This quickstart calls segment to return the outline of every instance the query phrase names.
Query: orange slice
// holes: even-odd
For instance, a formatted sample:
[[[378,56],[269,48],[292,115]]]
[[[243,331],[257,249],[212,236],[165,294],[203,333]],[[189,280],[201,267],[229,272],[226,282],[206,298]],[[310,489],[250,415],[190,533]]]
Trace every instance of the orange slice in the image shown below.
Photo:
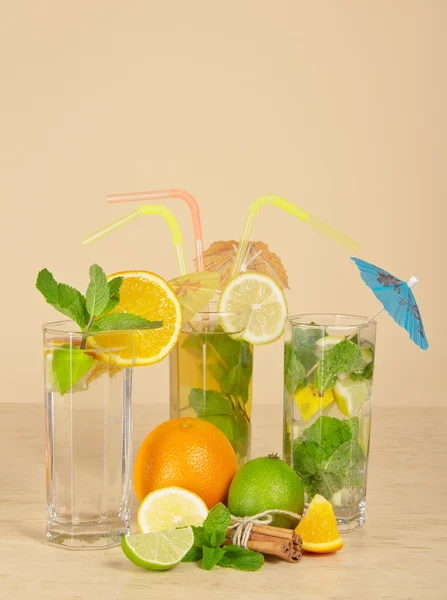
[[[315,495],[310,504],[306,514],[301,520],[295,530],[296,533],[301,536],[303,550],[316,553],[329,553],[337,551],[343,547],[343,543],[338,530],[335,516],[332,505],[321,495]]]
[[[124,278],[120,290],[120,303],[110,312],[133,313],[152,321],[162,320],[163,324],[159,329],[135,330],[134,347],[135,366],[146,366],[160,361],[167,356],[176,344],[182,324],[182,309],[175,293],[166,281],[159,276],[147,271],[123,271],[107,276],[108,281],[119,276]],[[132,355],[129,340],[129,335],[125,331],[88,337],[87,346],[95,350],[95,354],[105,362],[109,361],[122,367],[132,366]],[[103,349],[104,353],[98,352]]]

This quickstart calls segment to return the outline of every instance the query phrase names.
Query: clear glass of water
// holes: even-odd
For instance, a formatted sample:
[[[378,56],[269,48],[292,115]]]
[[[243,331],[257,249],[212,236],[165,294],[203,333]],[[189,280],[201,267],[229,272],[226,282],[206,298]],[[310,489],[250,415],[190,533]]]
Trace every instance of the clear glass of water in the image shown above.
[[[297,472],[301,478],[305,489],[305,499],[308,504],[316,494],[320,494],[332,503],[340,532],[352,531],[363,525],[365,518],[368,456],[369,452],[376,324],[358,316],[330,314],[307,314],[290,317],[286,322],[285,335],[284,378],[284,458]]]
[[[131,489],[131,413],[133,358],[133,332],[103,332],[84,335],[73,322],[64,321],[44,325],[45,402],[46,408],[46,475],[48,512],[46,534],[48,543],[70,549],[101,549],[118,545],[122,536],[130,533]]]

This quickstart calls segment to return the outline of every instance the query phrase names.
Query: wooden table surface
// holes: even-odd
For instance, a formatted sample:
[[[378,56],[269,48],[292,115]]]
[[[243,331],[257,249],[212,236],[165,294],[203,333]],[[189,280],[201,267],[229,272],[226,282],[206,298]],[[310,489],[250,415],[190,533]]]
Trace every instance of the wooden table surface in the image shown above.
[[[361,530],[344,536],[345,545],[340,553],[325,556],[305,555],[300,564],[292,565],[281,562],[268,562],[259,572],[247,573],[217,567],[211,572],[203,571],[193,564],[181,564],[167,572],[149,572],[134,566],[123,555],[120,548],[98,551],[74,552],[47,546],[44,536],[46,514],[45,499],[44,416],[42,407],[34,404],[6,404],[0,404],[1,505],[0,520],[1,537],[0,580],[0,598],[9,600],[38,599],[76,600],[93,598],[97,600],[134,599],[243,599],[274,600],[280,598],[320,600],[375,599],[410,600],[447,598],[446,443],[447,409],[441,408],[375,408],[373,422],[366,524]],[[252,455],[257,456],[281,449],[281,412],[277,407],[259,406],[254,410]],[[147,432],[167,417],[166,408],[136,405],[134,412],[134,452]]]

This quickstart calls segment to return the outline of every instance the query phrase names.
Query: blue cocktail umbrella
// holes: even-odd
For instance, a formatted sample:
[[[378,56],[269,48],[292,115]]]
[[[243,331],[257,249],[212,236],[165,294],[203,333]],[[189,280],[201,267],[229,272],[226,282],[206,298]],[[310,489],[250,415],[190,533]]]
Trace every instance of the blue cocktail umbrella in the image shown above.
[[[417,278],[413,276],[406,282],[402,281],[381,268],[360,259],[352,257],[352,259],[358,267],[363,280],[381,302],[384,306],[369,320],[372,320],[381,312],[385,309],[398,324],[406,329],[414,343],[424,350],[429,348],[419,309],[411,289],[418,282]]]

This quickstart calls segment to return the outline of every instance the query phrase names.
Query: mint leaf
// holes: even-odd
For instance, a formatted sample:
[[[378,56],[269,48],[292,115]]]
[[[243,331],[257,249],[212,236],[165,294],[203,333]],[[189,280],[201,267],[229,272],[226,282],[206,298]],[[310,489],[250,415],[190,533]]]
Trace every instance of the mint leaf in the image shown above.
[[[289,394],[294,394],[297,390],[305,385],[306,379],[306,369],[298,356],[295,352],[291,344],[286,344],[284,352],[284,376],[285,386]]]
[[[36,287],[42,294],[47,302],[57,310],[77,323],[82,330],[88,322],[89,316],[86,307],[86,302],[84,297],[79,291],[72,287],[65,284],[57,283],[52,274],[46,269],[42,269],[38,274],[36,282]]]
[[[198,417],[205,417],[226,415],[232,417],[234,410],[231,400],[223,396],[219,392],[212,390],[206,390],[199,388],[192,388],[189,395],[189,402],[191,406],[195,411]]]
[[[109,300],[105,309],[102,314],[107,314],[112,310],[119,304],[120,298],[120,288],[124,278],[120,276],[115,278],[108,282],[109,292]]]
[[[90,276],[90,281],[86,293],[86,307],[91,317],[96,317],[101,315],[106,308],[110,297],[109,288],[106,276],[102,268],[97,264],[93,264],[90,268],[89,272]]]
[[[352,438],[352,432],[351,427],[347,421],[335,418],[336,417],[321,416],[309,427],[305,429],[303,434],[306,441],[312,441],[319,444],[324,456],[328,456],[338,448],[338,446]]]
[[[222,544],[226,536],[227,529],[231,522],[231,516],[229,511],[222,503],[218,503],[212,508],[204,522],[203,527],[206,539],[210,546],[217,548]]]
[[[343,373],[361,372],[364,367],[364,362],[360,351],[358,347],[347,339],[344,339],[327,352],[324,358],[319,363],[314,376],[314,385],[318,390],[320,395],[323,395],[325,391],[335,385],[337,375]]]
[[[96,361],[83,350],[64,343],[60,348],[54,350],[52,362],[53,375],[57,388],[62,396],[67,392],[92,368]]]
[[[358,417],[345,420],[322,416],[316,420],[314,424],[304,430],[303,436],[295,440],[293,453],[294,467],[302,479],[307,494],[311,497],[318,493],[329,499],[336,492],[343,488],[362,484],[366,459],[358,440],[359,426]]]
[[[41,270],[38,274],[36,282],[36,287],[43,295],[48,303],[54,306],[58,305],[58,285],[52,274],[46,268]]]
[[[206,545],[201,549],[203,550],[202,567],[206,570],[210,570],[219,563],[226,551],[226,548],[212,547]]]
[[[236,397],[240,397],[245,405],[248,402],[249,394],[249,389],[252,373],[251,367],[245,367],[241,364],[237,364],[230,369],[227,377],[222,382],[222,389],[227,394]]]
[[[150,321],[140,316],[129,313],[113,313],[101,317],[92,322],[89,331],[96,332],[115,330],[128,330],[151,329],[161,328],[162,324],[162,321]]]
[[[235,423],[233,418],[227,415],[217,415],[215,416],[204,416],[200,417],[201,419],[211,423],[217,427],[230,441],[233,441],[236,436],[235,431]]]
[[[363,370],[359,373],[353,373],[350,375],[352,380],[356,381],[360,380],[364,380],[371,379],[373,375],[374,365],[374,361],[371,361],[371,362],[367,364]]]
[[[194,541],[193,545],[186,555],[183,557],[182,562],[195,562],[203,558],[203,552],[202,547],[206,544],[207,540],[204,531],[203,527],[191,526],[194,534]]]
[[[225,553],[217,564],[222,567],[232,568],[244,571],[255,571],[261,568],[264,563],[264,556],[257,552],[242,548],[236,545],[225,546]]]

